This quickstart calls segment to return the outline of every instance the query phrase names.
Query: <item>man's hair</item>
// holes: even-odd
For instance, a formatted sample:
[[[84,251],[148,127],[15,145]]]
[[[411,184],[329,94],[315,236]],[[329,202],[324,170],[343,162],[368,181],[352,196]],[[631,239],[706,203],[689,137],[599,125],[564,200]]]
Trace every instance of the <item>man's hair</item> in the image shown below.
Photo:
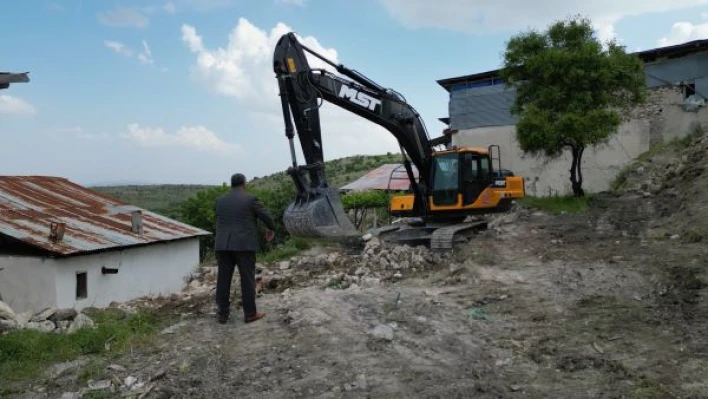
[[[231,187],[237,187],[242,186],[246,183],[246,179],[244,175],[240,173],[237,173],[232,175],[231,180]]]

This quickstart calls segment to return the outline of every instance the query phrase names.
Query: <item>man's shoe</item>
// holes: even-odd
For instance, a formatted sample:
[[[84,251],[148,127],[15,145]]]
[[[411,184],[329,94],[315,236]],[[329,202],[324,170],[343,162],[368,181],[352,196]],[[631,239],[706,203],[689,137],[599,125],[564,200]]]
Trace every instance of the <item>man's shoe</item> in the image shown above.
[[[222,324],[226,324],[228,322],[229,316],[227,315],[218,315],[218,323]]]
[[[256,313],[250,316],[245,317],[244,321],[246,322],[244,323],[250,323],[258,320],[264,317],[265,315],[265,314],[260,312],[256,312]]]

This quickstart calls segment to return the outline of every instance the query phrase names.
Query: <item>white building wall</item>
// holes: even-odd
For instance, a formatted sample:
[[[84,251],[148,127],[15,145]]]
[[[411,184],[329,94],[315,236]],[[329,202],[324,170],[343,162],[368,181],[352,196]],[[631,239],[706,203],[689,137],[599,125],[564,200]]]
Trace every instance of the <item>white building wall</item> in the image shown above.
[[[679,89],[665,88],[652,92],[646,105],[637,108],[632,117],[621,125],[616,135],[606,144],[595,149],[589,148],[584,152],[582,169],[584,179],[583,188],[589,192],[597,192],[607,190],[613,180],[621,170],[635,158],[650,149],[651,145],[669,141],[675,138],[685,136],[697,124],[706,127],[708,123],[708,107],[704,106],[695,111],[686,111],[682,108],[683,96]],[[562,195],[572,192],[569,179],[570,153],[551,161],[522,154],[515,137],[516,133],[514,125],[508,125],[461,130],[452,136],[452,145],[485,146],[496,144],[500,146],[503,168],[508,169],[525,178],[527,193],[533,196]]]
[[[33,256],[0,255],[0,261],[0,284],[0,293],[2,300],[10,306],[15,312],[22,312],[33,309],[41,309],[56,304],[55,264],[53,259]]]
[[[0,268],[4,268],[0,273],[0,295],[16,312],[37,311],[50,306],[81,309],[88,307],[104,307],[114,301],[121,302],[147,295],[168,294],[178,292],[184,287],[185,279],[199,264],[199,238],[153,244],[143,247],[128,248],[121,250],[56,259],[33,256],[0,256]],[[76,299],[77,273],[87,272],[87,297],[83,299]],[[101,274],[104,267],[118,269],[118,274]]]
[[[72,307],[79,309],[86,307],[104,307],[114,301],[121,302],[147,295],[168,294],[178,292],[184,287],[185,279],[199,264],[199,242],[197,238],[178,241],[153,244],[147,246],[56,260],[56,278],[57,306],[61,308]],[[87,272],[87,299],[76,299],[76,275],[81,272]],[[117,274],[102,274],[101,269],[103,267],[119,269]]]

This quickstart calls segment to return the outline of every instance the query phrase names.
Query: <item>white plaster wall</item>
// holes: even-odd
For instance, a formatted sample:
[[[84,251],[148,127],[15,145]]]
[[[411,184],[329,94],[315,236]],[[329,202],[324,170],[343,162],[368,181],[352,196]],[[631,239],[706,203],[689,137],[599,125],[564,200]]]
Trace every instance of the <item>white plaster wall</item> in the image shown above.
[[[24,256],[0,255],[0,262],[0,283],[0,294],[2,298],[14,311],[19,313],[35,309],[41,309],[54,305],[56,301],[56,291],[54,261],[48,258]]]
[[[101,307],[109,305],[113,301],[122,302],[146,295],[178,293],[184,286],[184,278],[199,265],[199,240],[195,238],[186,240],[154,244],[147,246],[56,260],[56,278],[57,306],[61,308],[72,307],[79,309],[86,307]],[[75,299],[77,272],[87,272],[87,298],[80,300]],[[101,274],[102,266],[119,269],[117,274]]]
[[[674,89],[661,89],[652,93],[647,105],[636,109],[633,117],[621,125],[617,132],[607,144],[586,150],[583,156],[583,188],[588,192],[597,192],[607,190],[615,177],[632,159],[649,150],[650,145],[668,141],[677,137],[682,137],[689,133],[694,124],[700,124],[704,126],[708,125],[708,107],[703,107],[696,112],[688,112],[681,109],[682,94]],[[558,194],[563,195],[571,192],[570,177],[570,156],[567,152],[563,157],[550,161],[522,154],[515,137],[515,126],[509,125],[461,130],[452,136],[452,145],[487,146],[497,144],[501,148],[502,167],[524,177],[528,195],[541,196]]]

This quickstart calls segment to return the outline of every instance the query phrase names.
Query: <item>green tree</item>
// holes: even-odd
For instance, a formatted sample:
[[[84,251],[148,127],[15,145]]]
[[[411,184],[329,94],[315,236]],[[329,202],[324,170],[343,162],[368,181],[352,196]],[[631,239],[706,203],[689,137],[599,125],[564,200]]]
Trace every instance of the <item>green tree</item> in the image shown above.
[[[582,168],[583,155],[586,148],[607,142],[616,131],[630,108],[646,100],[646,88],[642,62],[639,57],[626,53],[624,47],[612,41],[606,43],[606,49],[594,35],[591,23],[588,19],[577,17],[554,23],[545,32],[529,31],[512,37],[507,44],[501,76],[507,87],[516,87],[516,97],[511,112],[519,117],[516,128],[517,141],[524,152],[554,158],[559,157],[568,149],[572,155],[570,179],[574,196],[584,196]]]
[[[200,244],[200,255],[202,260],[206,259],[213,251],[215,227],[215,202],[218,197],[228,192],[231,188],[225,184],[220,186],[201,191],[186,200],[182,205],[180,211],[183,222],[211,232],[211,236],[202,237]],[[276,224],[276,239],[274,243],[266,243],[264,236],[264,226],[259,222],[261,246],[263,252],[269,251],[270,245],[283,242],[288,235],[282,222],[283,213],[288,204],[295,198],[295,186],[284,181],[273,189],[259,189],[247,186],[247,191],[256,196],[270,212]]]
[[[215,212],[214,205],[217,198],[231,189],[225,183],[224,185],[211,188],[201,191],[186,200],[182,205],[180,210],[181,218],[183,222],[207,231],[211,232],[213,235],[201,237],[200,244],[200,257],[203,261],[211,252],[214,244],[215,220]]]

